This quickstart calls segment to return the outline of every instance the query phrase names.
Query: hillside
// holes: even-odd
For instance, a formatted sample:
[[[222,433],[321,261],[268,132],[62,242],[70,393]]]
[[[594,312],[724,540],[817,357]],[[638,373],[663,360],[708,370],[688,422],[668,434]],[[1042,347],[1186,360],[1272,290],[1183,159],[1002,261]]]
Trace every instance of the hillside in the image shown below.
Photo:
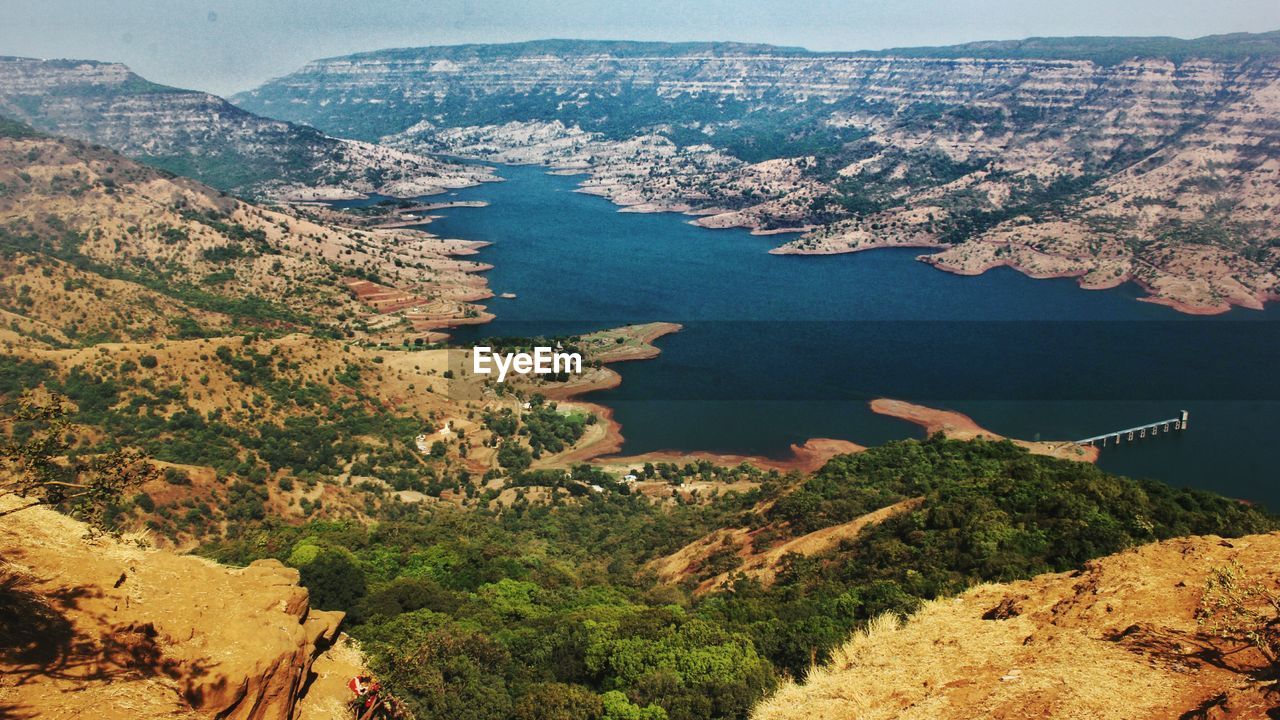
[[[0,112],[44,131],[106,146],[147,164],[198,180],[220,189],[242,195],[282,198],[351,197],[373,192],[402,197],[425,195],[490,179],[486,169],[464,166],[364,143],[337,139],[306,126],[265,118],[237,108],[217,96],[150,83],[120,64],[73,60],[44,60],[0,56]]]
[[[68,400],[72,452],[103,452],[122,445],[139,449],[163,467],[163,477],[134,490],[110,515],[123,526],[151,528],[162,541],[186,547],[270,518],[296,522],[312,517],[369,519],[415,503],[486,504],[504,488],[498,461],[552,464],[570,450],[592,457],[591,446],[617,434],[615,425],[598,423],[592,406],[537,402],[533,394],[553,391],[554,381],[498,394],[462,372],[462,355],[433,345],[448,327],[488,320],[475,301],[490,296],[480,272],[488,267],[461,257],[474,253],[476,245],[399,227],[375,227],[367,217],[317,209],[259,206],[231,198],[207,186],[138,164],[102,147],[50,137],[14,121],[0,120],[0,396],[6,418],[14,400],[26,391],[53,391]],[[673,328],[639,326],[577,340],[598,363],[656,354],[648,340]],[[618,377],[601,367],[591,368],[590,382]]]
[[[670,583],[684,582],[691,578],[700,580],[694,590],[695,594],[704,594],[732,582],[739,575],[757,581],[764,587],[772,585],[781,569],[796,556],[804,557],[828,554],[837,549],[842,542],[855,540],[862,531],[868,527],[919,507],[923,498],[909,498],[867,513],[847,522],[829,526],[777,542],[777,535],[786,533],[785,529],[772,524],[752,529],[738,528],[718,530],[683,547],[674,554],[652,561],[649,566],[662,581]],[[757,538],[777,543],[764,549],[755,547]],[[737,565],[702,579],[708,569],[714,571],[726,565]],[[731,559],[725,557],[726,550],[737,556]]]
[[[129,526],[147,525],[165,540],[182,545],[267,515],[297,520],[317,514],[362,517],[383,504],[459,486],[453,466],[492,462],[494,450],[481,447],[469,461],[467,443],[456,437],[439,457],[425,458],[414,437],[475,412],[450,395],[449,351],[409,352],[442,328],[484,317],[471,301],[488,296],[478,263],[454,257],[474,252],[470,243],[440,239],[417,230],[364,228],[331,212],[318,221],[290,209],[253,206],[200,184],[135,163],[105,148],[46,136],[12,121],[1,121],[0,134],[0,395],[7,415],[19,393],[50,389],[69,399],[76,449],[92,452],[126,443],[162,463],[166,474],[111,512]],[[376,278],[416,301],[389,308],[365,303],[350,287],[357,277]],[[514,395],[500,405],[520,408]]]
[[[84,348],[11,347],[0,351],[0,402],[9,403],[22,391],[40,388],[58,393],[74,405],[68,430],[76,436],[72,450],[90,453],[123,445],[140,449],[163,469],[162,475],[136,488],[111,514],[121,526],[150,528],[160,541],[186,547],[241,532],[246,524],[319,518],[366,521],[440,503],[476,509],[509,500],[518,487],[561,484],[566,468],[606,451],[618,428],[593,414],[604,409],[576,401],[544,402],[536,395],[557,389],[561,383],[517,386],[500,394],[463,372],[460,352],[439,348],[416,350],[373,347],[296,332],[219,336],[151,342],[99,342]],[[519,473],[535,462],[552,475],[522,479]],[[592,368],[590,378],[618,377],[606,368]],[[617,479],[602,475],[601,482],[614,486]]]
[[[1263,511],[1211,494],[1111,476],[1087,464],[1036,455],[1008,441],[907,440],[834,458],[811,476],[697,462],[644,464],[634,484],[587,464],[553,465],[601,424],[584,411],[447,377],[466,358],[449,350],[372,347],[297,332],[54,348],[23,347],[6,357],[0,396],[35,387],[60,392],[72,401],[67,457],[89,458],[117,447],[138,448],[162,473],[108,508],[107,520],[125,528],[148,527],[155,542],[174,543],[247,570],[201,575],[202,561],[150,553],[120,572],[115,546],[90,546],[94,560],[45,538],[68,536],[69,520],[49,531],[25,523],[55,516],[42,510],[0,516],[0,532],[16,539],[0,555],[44,579],[37,596],[57,587],[46,568],[93,570],[103,603],[117,609],[121,592],[130,593],[126,606],[155,617],[155,645],[129,655],[160,659],[173,683],[201,689],[188,667],[204,656],[172,649],[165,638],[210,633],[209,649],[261,634],[260,626],[294,628],[298,616],[218,614],[216,632],[199,599],[186,603],[178,572],[194,574],[206,597],[256,592],[255,580],[289,586],[298,578],[316,609],[343,611],[371,666],[419,717],[536,718],[533,708],[570,699],[589,717],[695,720],[742,716],[786,674],[800,676],[868,621],[886,611],[910,613],[923,602],[982,582],[1059,571],[1139,543],[1189,533],[1237,535],[1274,529],[1276,520]],[[27,708],[51,685],[81,690],[61,702],[99,702],[100,692],[114,692],[132,716],[147,716],[139,692],[161,712],[177,711],[170,686],[111,684],[40,665],[6,703]],[[674,327],[639,326],[564,342],[596,350],[595,360],[651,356],[646,340]],[[751,556],[697,552],[670,577],[655,577],[649,568],[701,538],[736,527],[750,534]],[[316,659],[317,682],[336,695],[355,661]],[[215,689],[200,693],[204,707],[240,702],[211,674]],[[93,592],[80,606],[98,622],[110,617]],[[146,599],[183,610],[155,613]],[[107,638],[134,637],[113,623]],[[6,422],[17,433],[41,432]]]
[[[677,720],[742,717],[785,676],[800,677],[885,611],[909,615],[928,601],[964,592],[973,585],[1072,570],[1089,560],[1152,541],[1190,534],[1242,535],[1276,530],[1275,519],[1256,508],[1204,493],[1108,475],[1091,465],[1034,455],[1008,442],[933,440],[896,442],[833,459],[811,476],[698,464],[657,464],[636,471],[665,483],[674,499],[664,502],[583,464],[572,467],[572,476],[543,469],[509,473],[503,494],[483,507],[433,503],[397,508],[375,524],[314,521],[301,525],[265,525],[260,532],[208,544],[203,551],[222,561],[242,564],[269,557],[299,568],[318,606],[349,612],[348,632],[360,642],[373,668],[395,684],[398,696],[420,716],[502,720],[538,716],[529,705],[571,701],[588,718],[593,707],[615,707],[609,716]],[[702,503],[678,495],[691,479],[683,473],[701,473]],[[723,573],[725,580],[703,588],[704,580]]]
[[[33,508],[5,515],[0,525],[0,712],[7,717],[75,718],[92,716],[106,720],[219,717],[237,720],[291,720],[308,685],[313,664],[333,662],[323,655],[335,640],[343,614],[311,609],[307,591],[298,585],[298,572],[269,560],[236,570],[194,557],[183,557],[106,538],[84,539],[88,527],[46,508]],[[14,497],[0,497],[0,513],[19,506]],[[320,697],[309,698],[311,706],[324,706]],[[341,703],[346,697],[339,693],[330,699]]]
[[[869,53],[821,53],[728,44],[654,44],[553,41],[512,45],[401,49],[320,60],[235,99],[242,107],[414,152],[435,152],[503,162],[536,162],[590,175],[582,188],[639,211],[672,210],[694,214],[707,227],[746,227],[758,232],[805,231],[776,252],[822,254],[895,246],[941,249],[926,259],[941,269],[968,275],[1006,264],[1036,277],[1076,277],[1090,289],[1139,282],[1153,300],[1192,313],[1222,312],[1234,305],[1257,308],[1277,294],[1280,228],[1271,209],[1280,201],[1280,141],[1274,121],[1280,77],[1276,33],[1220,36],[1187,41],[1158,38],[1059,38]]]
[[[453,257],[473,252],[472,245],[406,229],[363,229],[314,221],[287,209],[258,206],[239,201],[202,184],[146,167],[102,147],[42,135],[11,121],[0,121],[0,311],[5,318],[0,334],[8,343],[57,347],[216,334],[232,329],[307,328],[333,333],[384,332],[398,326],[411,336],[480,313],[470,302],[488,296],[483,278],[475,274],[487,266]],[[383,279],[416,294],[432,307],[420,308],[413,324],[398,313],[361,304],[341,280],[354,276]]]
[[[1210,577],[1229,569],[1245,584],[1255,582],[1275,594],[1280,566],[1280,535],[1274,533],[1227,540],[1212,536],[1179,539],[1148,545],[1087,563],[1081,571],[1040,576],[1021,582],[977,587],[955,598],[932,601],[901,624],[891,617],[881,618],[834,653],[830,662],[814,670],[803,684],[789,683],[753,711],[752,720],[790,720],[798,718],[833,720],[992,718],[1253,718],[1272,717],[1280,697],[1264,657],[1241,638],[1224,639],[1196,621]],[[1259,597],[1242,607],[1267,613]]]

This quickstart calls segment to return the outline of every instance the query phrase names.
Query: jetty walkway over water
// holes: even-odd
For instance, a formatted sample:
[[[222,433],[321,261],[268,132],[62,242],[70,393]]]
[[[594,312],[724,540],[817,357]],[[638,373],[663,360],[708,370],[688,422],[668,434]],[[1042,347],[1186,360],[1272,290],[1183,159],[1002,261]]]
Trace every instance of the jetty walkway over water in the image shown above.
[[[1126,440],[1131,442],[1137,439],[1145,438],[1149,435],[1156,436],[1162,432],[1166,434],[1174,430],[1181,431],[1186,429],[1189,415],[1188,411],[1182,410],[1179,417],[1160,420],[1143,425],[1091,437],[1075,441],[1076,445],[1092,445],[1101,440],[1102,447],[1106,447],[1108,440],[1114,440],[1117,446]]]

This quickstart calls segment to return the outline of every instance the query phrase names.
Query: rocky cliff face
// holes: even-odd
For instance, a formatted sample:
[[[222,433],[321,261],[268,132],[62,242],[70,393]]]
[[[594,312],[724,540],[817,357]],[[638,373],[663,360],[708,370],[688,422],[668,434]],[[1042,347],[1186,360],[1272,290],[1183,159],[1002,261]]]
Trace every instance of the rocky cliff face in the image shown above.
[[[1280,125],[1276,124],[1280,33],[1189,41],[1086,40],[903,51],[897,54],[818,54],[759,46],[544,43],[385,51],[319,61],[236,99],[244,107],[413,151],[436,151],[495,160],[537,162],[593,173],[586,189],[639,209],[694,211],[707,226],[809,230],[780,252],[835,253],[892,245],[953,248],[931,260],[940,268],[968,274],[1007,264],[1037,276],[1078,276],[1087,287],[1107,287],[1130,280],[1142,283],[1156,300],[1192,312],[1214,312],[1235,305],[1257,307],[1277,294],[1280,223],[1272,209],[1280,199]]]
[[[238,193],[284,197],[340,197],[375,192],[412,197],[487,179],[487,172],[362,143],[328,137],[313,128],[261,117],[240,109],[216,96],[149,83],[119,64],[82,61],[44,61],[19,58],[0,58],[0,114],[24,121],[41,130],[104,145],[136,159]]]
[[[946,107],[995,108],[1003,105],[1072,111],[1110,105],[1105,95],[1152,89],[1153,83],[1175,103],[1194,98],[1210,100],[1229,74],[1237,73],[1247,60],[1180,62],[1177,72],[1150,74],[1129,64],[1102,65],[1086,59],[951,56],[936,57],[821,54],[767,47],[719,44],[543,43],[498,46],[464,46],[382,51],[316,61],[301,70],[235,98],[241,106],[280,117],[302,119],[324,129],[370,139],[400,131],[423,119],[453,126],[498,118],[530,120],[535,109],[617,132],[649,124],[695,121],[729,123],[762,110],[791,110],[794,104],[817,103],[808,111],[865,123],[873,118],[889,119],[915,105],[926,105],[934,112]],[[625,117],[606,118],[617,97],[648,99],[650,104],[665,105],[665,116],[645,116],[653,108],[635,108]]]
[[[146,549],[107,539],[85,540],[86,526],[45,508],[31,508],[3,517],[0,525],[0,708],[19,717],[127,719],[189,717],[215,717],[242,720],[289,720],[308,685],[312,663],[334,642],[342,614],[311,610],[306,590],[297,585],[298,572],[271,560],[240,569],[227,568],[199,558]],[[13,509],[19,501],[0,498],[0,511]]]

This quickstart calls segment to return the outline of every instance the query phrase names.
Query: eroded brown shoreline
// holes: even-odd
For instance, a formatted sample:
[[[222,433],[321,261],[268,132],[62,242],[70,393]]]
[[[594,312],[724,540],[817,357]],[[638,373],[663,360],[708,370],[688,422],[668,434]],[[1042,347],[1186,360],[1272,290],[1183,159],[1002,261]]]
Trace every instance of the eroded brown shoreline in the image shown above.
[[[783,245],[768,251],[776,255],[828,255],[847,254],[884,249],[899,248],[937,250],[934,254],[921,255],[917,259],[938,270],[963,277],[975,277],[1000,267],[1006,267],[1033,279],[1073,279],[1081,290],[1110,290],[1131,281],[1146,294],[1135,299],[1140,302],[1162,305],[1187,315],[1207,316],[1223,314],[1235,309],[1263,310],[1268,302],[1280,301],[1280,293],[1248,293],[1216,297],[1213,302],[1200,302],[1164,293],[1150,282],[1129,272],[1100,279],[1095,276],[1106,264],[1088,265],[1088,259],[1062,256],[1043,256],[1049,261],[1055,261],[1066,265],[1065,269],[1042,269],[1005,257],[959,262],[945,255],[956,246],[930,240],[900,241],[875,241],[851,245],[821,244],[810,247]]]
[[[791,444],[789,457],[779,458],[746,454],[667,450],[630,455],[617,455],[624,443],[622,429],[610,407],[578,399],[587,393],[618,387],[623,379],[619,373],[607,367],[600,367],[579,382],[548,388],[541,393],[549,399],[561,401],[597,416],[600,429],[598,436],[565,452],[536,463],[541,467],[562,468],[584,462],[619,471],[641,467],[646,463],[684,463],[706,461],[722,466],[734,466],[744,463],[766,470],[809,473],[819,469],[835,456],[865,451],[867,447],[848,440],[814,437],[801,444]],[[1084,462],[1097,462],[1098,448],[1078,446],[1069,441],[1030,441],[1008,438],[988,430],[964,414],[881,397],[870,402],[872,412],[917,424],[928,434],[941,433],[949,438],[964,440],[982,438],[993,440],[1007,439],[1035,454]],[[605,363],[655,358],[662,352],[652,343],[662,336],[681,330],[682,326],[672,323],[651,323],[635,336],[640,342],[638,349],[614,357],[598,356]]]
[[[958,412],[928,407],[894,399],[880,398],[870,402],[870,409],[875,413],[903,420],[920,426],[929,435],[940,433],[949,438],[963,440],[982,438],[990,440],[1008,439],[1034,454],[1085,462],[1096,462],[1099,454],[1098,448],[1090,446],[1080,446],[1068,441],[1029,441],[1007,438],[984,428],[968,416]]]

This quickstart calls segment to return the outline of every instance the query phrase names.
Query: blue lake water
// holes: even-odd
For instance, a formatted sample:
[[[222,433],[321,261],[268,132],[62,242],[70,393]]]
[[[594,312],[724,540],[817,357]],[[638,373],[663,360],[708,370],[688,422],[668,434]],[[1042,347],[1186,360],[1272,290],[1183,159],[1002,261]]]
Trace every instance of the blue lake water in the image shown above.
[[[1034,280],[1004,268],[976,277],[955,277],[914,260],[919,250],[884,250],[825,257],[767,255],[784,238],[753,236],[744,231],[699,229],[679,214],[626,214],[604,199],[573,192],[580,178],[548,175],[541,167],[501,167],[505,180],[428,199],[488,200],[490,207],[442,210],[428,229],[443,236],[488,241],[478,258],[495,266],[487,275],[493,292],[519,295],[487,303],[498,319],[489,325],[456,333],[461,344],[486,336],[560,334],[659,320],[684,323],[685,331],[660,339],[661,358],[615,366],[623,375],[622,386],[590,397],[612,408],[622,426],[627,454],[665,449],[698,450],[784,456],[791,444],[813,437],[843,438],[866,445],[922,434],[916,426],[870,413],[867,400],[889,396],[961,411],[995,432],[1021,438],[1066,439],[1090,436],[1191,411],[1190,430],[1102,451],[1101,466],[1113,471],[1208,489],[1280,508],[1280,464],[1273,449],[1280,395],[1274,359],[1280,346],[1280,310],[1236,311],[1217,317],[1191,317],[1136,299],[1142,293],[1132,285],[1109,291],[1082,291],[1073,280]]]

